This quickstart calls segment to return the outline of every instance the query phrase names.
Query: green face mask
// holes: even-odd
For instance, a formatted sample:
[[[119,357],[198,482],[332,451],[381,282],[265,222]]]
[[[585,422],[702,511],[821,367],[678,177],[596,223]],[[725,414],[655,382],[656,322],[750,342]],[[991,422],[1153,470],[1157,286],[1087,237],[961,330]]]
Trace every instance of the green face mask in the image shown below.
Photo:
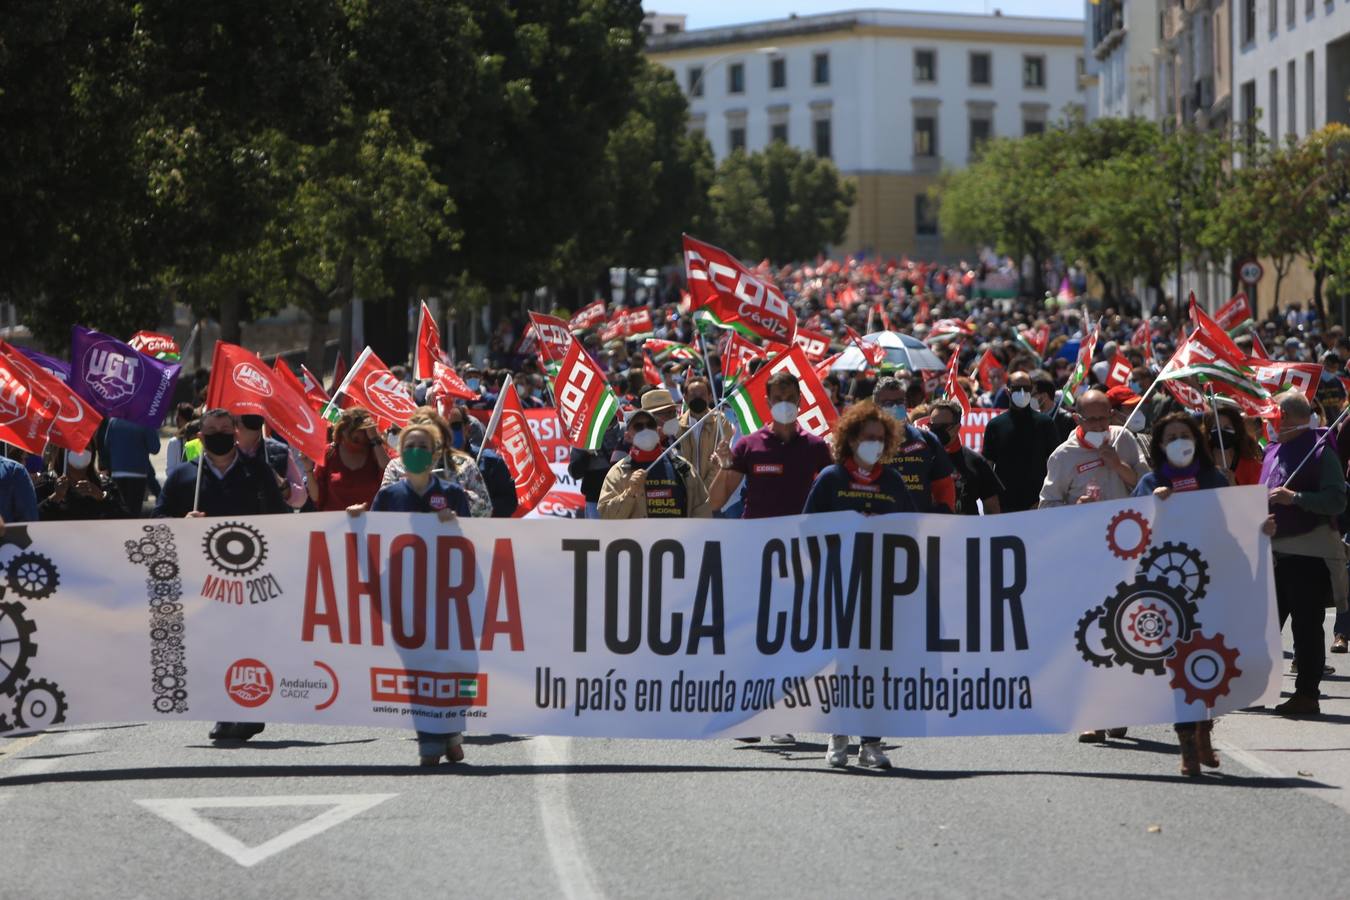
[[[401,450],[401,458],[408,473],[413,474],[424,474],[430,470],[433,460],[433,452],[429,449],[418,447],[411,447]]]

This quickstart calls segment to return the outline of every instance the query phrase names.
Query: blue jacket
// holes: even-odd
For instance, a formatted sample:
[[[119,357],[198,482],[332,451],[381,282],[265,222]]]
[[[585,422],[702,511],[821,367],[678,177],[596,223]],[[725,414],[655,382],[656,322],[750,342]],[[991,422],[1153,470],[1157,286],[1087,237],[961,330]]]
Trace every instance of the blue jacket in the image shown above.
[[[37,500],[31,477],[23,465],[7,458],[0,457],[0,516],[6,524],[22,522],[38,522]]]
[[[458,485],[439,478],[432,478],[426,493],[419,495],[405,478],[379,489],[370,507],[370,511],[409,512],[435,512],[445,508],[451,509],[459,516],[467,518],[471,515],[465,491]]]
[[[103,462],[108,471],[115,476],[139,472],[147,477],[154,475],[151,456],[160,450],[160,440],[156,431],[127,420],[113,417],[108,419],[103,438]]]

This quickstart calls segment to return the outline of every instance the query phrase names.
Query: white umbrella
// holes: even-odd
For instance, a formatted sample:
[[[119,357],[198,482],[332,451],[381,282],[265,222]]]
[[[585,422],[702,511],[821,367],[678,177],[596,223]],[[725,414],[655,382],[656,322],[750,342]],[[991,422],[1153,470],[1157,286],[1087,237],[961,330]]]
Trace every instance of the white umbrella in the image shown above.
[[[886,349],[885,358],[879,368],[884,369],[902,369],[910,372],[946,370],[946,366],[922,341],[910,335],[892,331],[881,331],[862,336],[864,343],[875,343]],[[851,342],[831,367],[831,371],[861,371],[870,367],[860,349]]]

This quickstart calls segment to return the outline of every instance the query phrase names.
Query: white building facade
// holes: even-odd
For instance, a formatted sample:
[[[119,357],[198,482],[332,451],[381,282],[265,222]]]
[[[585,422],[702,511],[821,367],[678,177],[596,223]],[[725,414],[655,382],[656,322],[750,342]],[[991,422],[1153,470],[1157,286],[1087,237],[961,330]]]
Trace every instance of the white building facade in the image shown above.
[[[1079,20],[868,10],[801,17],[655,36],[648,40],[649,57],[672,70],[691,101],[691,127],[706,134],[719,161],[737,148],[753,152],[778,139],[829,158],[857,184],[858,196],[842,251],[940,258],[969,249],[944,245],[927,191],[944,168],[962,168],[989,137],[1016,137],[1041,130],[1083,104],[1083,23]]]
[[[1156,68],[1161,36],[1158,0],[1101,0],[1097,4],[1085,0],[1086,41],[1097,67],[1097,95],[1093,114],[1105,118],[1140,117],[1153,120],[1157,113]]]

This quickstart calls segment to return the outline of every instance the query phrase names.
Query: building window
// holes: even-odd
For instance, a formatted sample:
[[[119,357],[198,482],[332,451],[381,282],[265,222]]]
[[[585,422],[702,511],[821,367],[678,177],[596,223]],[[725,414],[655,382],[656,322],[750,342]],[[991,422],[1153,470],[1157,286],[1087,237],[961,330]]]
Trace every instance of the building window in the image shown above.
[[[936,81],[936,51],[931,49],[915,49],[914,54],[914,62],[913,79],[915,83],[932,83]]]
[[[931,115],[919,115],[914,117],[914,154],[917,157],[927,158],[936,157],[938,150],[936,117]]]
[[[1286,133],[1292,136],[1296,136],[1297,132],[1296,107],[1296,61],[1291,60],[1287,63],[1286,76],[1286,118],[1287,122]]]
[[[781,89],[786,87],[787,80],[786,75],[786,62],[784,58],[777,57],[771,59],[769,64],[770,70],[770,87],[774,89]]]
[[[1241,41],[1243,45],[1252,43],[1255,39],[1256,21],[1256,6],[1257,0],[1241,0],[1243,18],[1241,34]]]
[[[673,34],[680,33],[681,29],[680,25],[673,23],[667,23],[663,29],[664,33],[669,34]]]
[[[703,73],[704,71],[702,66],[690,66],[687,70],[687,89],[690,97],[703,97]]]
[[[977,156],[985,143],[989,140],[992,134],[992,120],[986,116],[971,117],[969,128],[970,133],[969,152],[971,157]]]
[[[745,89],[744,68],[744,63],[733,63],[728,66],[727,74],[728,74],[727,89],[729,94],[743,94]]]
[[[814,150],[816,156],[825,159],[831,158],[832,154],[831,127],[831,121],[827,118],[820,118],[815,120],[813,124]]]
[[[1045,88],[1045,57],[1040,55],[1023,55],[1023,80],[1024,88]]]
[[[1315,51],[1308,51],[1305,57],[1305,132],[1309,134],[1316,130],[1315,121]]]
[[[1305,5],[1305,15],[1310,18],[1315,16],[1315,0],[1306,0]]]
[[[746,145],[746,128],[740,124],[729,126],[728,133],[728,138],[729,152],[734,152],[738,150],[744,150]]]
[[[818,85],[828,85],[830,82],[830,60],[828,52],[822,52],[813,54],[813,84]]]
[[[1271,35],[1276,34],[1278,25],[1278,0],[1267,0],[1268,6],[1268,30]]]
[[[1271,139],[1278,142],[1280,121],[1279,96],[1279,73],[1277,68],[1273,68],[1269,70],[1268,81],[1268,108],[1269,118],[1267,132]]]
[[[1085,57],[1079,54],[1075,59],[1075,70],[1076,78],[1079,82],[1086,77],[1086,64]]]
[[[1286,0],[1286,21],[1287,29],[1291,29],[1295,26],[1296,14],[1296,0]]]
[[[933,203],[928,195],[924,194],[915,195],[915,226],[917,234],[923,236],[936,236],[938,232],[938,224]]]
[[[1244,140],[1248,154],[1254,149],[1256,125],[1256,89],[1255,80],[1243,82],[1240,90],[1242,123],[1244,128]]]
[[[1039,135],[1045,133],[1045,123],[1043,119],[1024,119],[1023,124],[1023,136]]]
[[[788,126],[786,122],[777,122],[770,125],[770,141],[775,142],[788,143]]]
[[[972,86],[989,86],[991,82],[991,55],[986,52],[971,52],[969,59],[970,66],[969,75],[969,81]]]

